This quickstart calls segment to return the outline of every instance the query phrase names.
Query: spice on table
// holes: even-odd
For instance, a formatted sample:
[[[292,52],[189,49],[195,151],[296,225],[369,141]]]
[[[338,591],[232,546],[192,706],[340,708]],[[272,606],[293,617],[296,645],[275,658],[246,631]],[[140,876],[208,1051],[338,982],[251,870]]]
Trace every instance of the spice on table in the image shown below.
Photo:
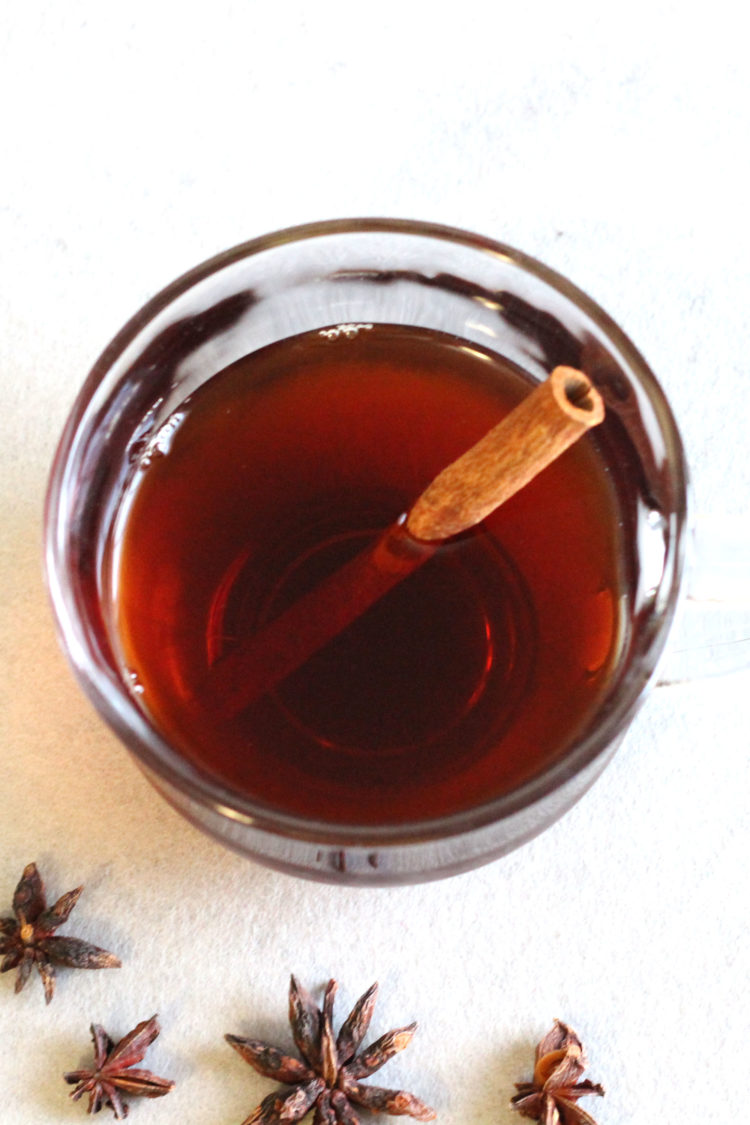
[[[129,1113],[122,1096],[143,1096],[152,1098],[166,1095],[174,1088],[174,1082],[157,1076],[145,1069],[133,1069],[134,1064],[142,1060],[149,1046],[160,1033],[156,1015],[149,1020],[141,1022],[115,1045],[101,1025],[91,1024],[91,1030],[94,1046],[94,1067],[64,1073],[63,1078],[70,1084],[76,1084],[76,1089],[69,1095],[76,1101],[85,1093],[89,1093],[88,1114],[98,1113],[104,1104],[110,1106],[116,1119],[124,1119]]]
[[[67,921],[83,890],[82,885],[66,893],[52,906],[47,908],[44,886],[35,864],[31,863],[25,868],[14,894],[12,906],[15,918],[0,918],[0,954],[5,954],[0,967],[0,972],[6,972],[18,966],[15,991],[20,992],[27,982],[34,964],[43,982],[46,1002],[50,1002],[55,990],[55,965],[77,968],[94,969],[121,967],[121,962],[114,954],[74,937],[54,935],[54,931]]]
[[[370,1024],[378,987],[375,983],[357,1002],[334,1039],[332,1030],[333,1002],[337,986],[331,979],[326,987],[322,1009],[317,1007],[306,990],[291,976],[289,996],[289,1017],[294,1040],[302,1060],[287,1055],[279,1049],[258,1040],[226,1035],[226,1040],[261,1075],[279,1080],[290,1088],[272,1091],[244,1121],[242,1125],[275,1125],[297,1122],[315,1106],[313,1125],[360,1125],[360,1117],[353,1106],[360,1106],[372,1112],[411,1116],[420,1121],[433,1121],[437,1113],[415,1096],[404,1091],[365,1085],[361,1080],[370,1076],[411,1042],[417,1023],[387,1033],[363,1050],[359,1050]]]
[[[524,1116],[547,1125],[596,1125],[594,1119],[577,1104],[578,1099],[589,1094],[604,1095],[604,1088],[587,1080],[579,1081],[587,1065],[582,1045],[576,1034],[565,1024],[556,1019],[554,1026],[539,1043],[536,1049],[533,1081],[525,1083],[516,1083],[517,1094],[511,1099],[511,1105]]]

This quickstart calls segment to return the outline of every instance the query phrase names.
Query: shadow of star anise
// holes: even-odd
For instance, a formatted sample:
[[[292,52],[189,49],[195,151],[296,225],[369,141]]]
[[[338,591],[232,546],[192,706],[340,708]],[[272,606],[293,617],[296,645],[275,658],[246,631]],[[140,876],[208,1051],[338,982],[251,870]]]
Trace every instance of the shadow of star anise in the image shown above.
[[[596,1125],[594,1119],[577,1104],[578,1099],[589,1094],[604,1095],[604,1088],[587,1080],[579,1081],[587,1065],[582,1045],[576,1034],[565,1024],[556,1019],[554,1026],[539,1043],[536,1049],[533,1079],[527,1083],[516,1083],[517,1094],[511,1099],[511,1105],[524,1116],[545,1125]]]
[[[83,890],[82,885],[66,893],[51,907],[47,908],[44,886],[35,864],[31,863],[25,869],[15,891],[12,906],[15,918],[0,918],[0,954],[4,954],[0,969],[0,973],[18,967],[14,991],[19,992],[24,988],[35,964],[44,986],[46,1002],[51,1002],[55,989],[55,965],[89,969],[120,967],[121,962],[114,954],[76,938],[65,936],[55,936],[53,932],[67,921]]]
[[[390,1058],[409,1044],[416,1029],[416,1023],[387,1033],[363,1050],[358,1051],[369,1027],[377,995],[377,984],[373,985],[357,1002],[334,1039],[332,1028],[333,1003],[337,982],[330,980],[326,989],[322,1009],[316,1006],[308,993],[292,975],[289,996],[289,1017],[294,1040],[302,1059],[289,1056],[279,1049],[258,1040],[226,1035],[226,1040],[261,1075],[279,1080],[290,1088],[274,1091],[246,1118],[242,1125],[284,1125],[298,1122],[314,1107],[313,1125],[360,1125],[361,1119],[353,1106],[360,1106],[373,1112],[410,1116],[420,1121],[433,1121],[437,1113],[415,1096],[404,1091],[366,1085],[361,1081],[382,1067]]]
[[[154,1097],[164,1096],[174,1088],[174,1082],[157,1076],[147,1070],[135,1068],[134,1064],[142,1060],[149,1046],[160,1033],[157,1016],[142,1022],[115,1044],[101,1025],[91,1024],[91,1030],[95,1054],[93,1067],[65,1073],[63,1077],[66,1082],[77,1085],[69,1096],[76,1101],[85,1093],[89,1093],[88,1114],[98,1113],[103,1105],[108,1105],[118,1120],[128,1116],[128,1107],[123,1100],[124,1095]]]

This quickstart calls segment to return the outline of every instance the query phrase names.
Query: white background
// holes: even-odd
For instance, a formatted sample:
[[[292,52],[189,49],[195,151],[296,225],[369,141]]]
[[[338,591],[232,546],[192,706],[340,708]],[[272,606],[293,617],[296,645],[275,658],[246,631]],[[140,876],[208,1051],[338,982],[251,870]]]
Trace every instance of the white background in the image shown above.
[[[340,1014],[376,978],[382,983],[373,1034],[418,1019],[417,1039],[375,1079],[415,1091],[435,1106],[444,1125],[507,1125],[512,1082],[528,1076],[534,1044],[556,1015],[572,1023],[588,1045],[591,1078],[607,1086],[607,1098],[583,1103],[602,1125],[725,1121],[741,1112],[748,1031],[748,673],[653,692],[612,766],[579,806],[550,831],[512,856],[469,875],[417,888],[365,890],[317,886],[264,870],[206,840],[164,806],[77,690],[56,645],[41,575],[41,506],[49,462],[68,408],[96,355],[145,299],[194,263],[249,237],[300,221],[363,214],[429,219],[465,227],[518,246],[571,277],[614,316],[646,355],[673,403],[688,448],[698,509],[747,519],[750,338],[750,90],[745,32],[736,3],[485,3],[442,5],[414,3],[173,3],[10,0],[2,28],[0,231],[0,644],[0,917],[26,862],[37,859],[53,897],[83,881],[87,889],[66,930],[119,952],[125,967],[115,972],[61,974],[56,998],[46,1009],[38,979],[14,996],[11,975],[0,978],[0,1075],[5,1119],[19,1125],[82,1120],[59,1075],[87,1059],[89,1022],[101,1022],[117,1037],[158,1010],[164,1030],[145,1063],[178,1083],[163,1101],[133,1103],[130,1121],[238,1125],[273,1084],[257,1077],[222,1040],[226,1031],[287,1043],[286,988],[291,970],[316,991],[331,974],[340,979]]]

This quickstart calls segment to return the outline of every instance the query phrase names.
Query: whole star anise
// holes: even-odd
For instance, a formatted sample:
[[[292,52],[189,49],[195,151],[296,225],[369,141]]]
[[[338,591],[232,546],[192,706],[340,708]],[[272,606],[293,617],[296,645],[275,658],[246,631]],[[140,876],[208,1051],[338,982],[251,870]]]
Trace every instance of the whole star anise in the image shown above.
[[[596,1125],[594,1119],[576,1104],[579,1098],[588,1094],[604,1095],[604,1088],[587,1080],[579,1081],[587,1065],[582,1045],[576,1034],[565,1024],[556,1019],[554,1026],[539,1043],[536,1049],[533,1082],[515,1084],[518,1092],[511,1100],[512,1106],[525,1116],[546,1125]]]
[[[55,990],[55,965],[91,969],[120,967],[121,962],[115,955],[74,937],[54,936],[54,931],[67,921],[83,890],[82,885],[66,893],[52,907],[47,908],[44,886],[35,864],[31,863],[25,868],[14,894],[12,906],[15,918],[0,918],[0,953],[5,955],[0,966],[0,972],[6,972],[18,966],[15,991],[22,991],[35,964],[43,982],[46,1002],[50,1002]]]
[[[128,1114],[128,1107],[123,1100],[123,1095],[153,1097],[164,1096],[174,1088],[174,1082],[154,1075],[148,1070],[134,1068],[134,1064],[142,1060],[149,1046],[161,1031],[154,1015],[150,1020],[141,1022],[115,1045],[101,1025],[91,1024],[91,1030],[94,1046],[94,1067],[64,1073],[63,1078],[70,1084],[76,1084],[76,1089],[69,1094],[73,1100],[78,1100],[85,1093],[89,1093],[88,1114],[98,1113],[104,1104],[110,1106],[116,1119],[124,1119]]]
[[[395,1054],[409,1044],[416,1029],[416,1023],[387,1033],[357,1054],[369,1027],[377,994],[377,984],[373,985],[357,1002],[334,1039],[332,1028],[333,1001],[337,985],[332,979],[326,988],[322,1009],[317,1008],[307,992],[292,975],[289,996],[289,1018],[295,1043],[302,1057],[301,1061],[261,1041],[226,1034],[225,1039],[261,1075],[279,1080],[291,1088],[271,1092],[241,1125],[280,1125],[297,1122],[315,1106],[313,1125],[361,1125],[354,1104],[375,1112],[410,1116],[420,1121],[434,1121],[436,1113],[414,1095],[401,1091],[366,1085],[361,1081],[379,1069]]]

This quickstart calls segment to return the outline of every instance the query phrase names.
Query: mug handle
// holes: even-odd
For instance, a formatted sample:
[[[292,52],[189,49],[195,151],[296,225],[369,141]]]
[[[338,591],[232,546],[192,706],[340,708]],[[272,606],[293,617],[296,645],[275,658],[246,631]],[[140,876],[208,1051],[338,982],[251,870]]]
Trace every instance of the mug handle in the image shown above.
[[[682,600],[658,674],[658,684],[674,684],[709,676],[726,674],[750,668],[750,523],[745,519],[703,515],[696,518],[688,538],[686,576],[686,597]]]

